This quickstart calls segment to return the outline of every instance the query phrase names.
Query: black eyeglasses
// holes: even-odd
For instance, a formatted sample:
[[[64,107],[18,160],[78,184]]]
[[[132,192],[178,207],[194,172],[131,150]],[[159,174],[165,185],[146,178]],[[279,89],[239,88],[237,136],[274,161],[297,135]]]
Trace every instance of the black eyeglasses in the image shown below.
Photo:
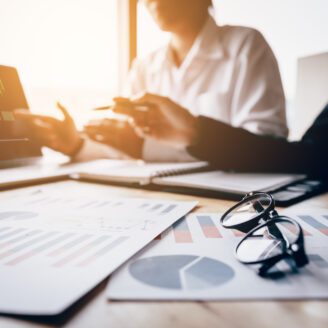
[[[246,264],[259,264],[260,267],[258,272],[260,276],[266,276],[271,268],[280,261],[284,259],[292,259],[297,267],[302,267],[309,263],[304,247],[304,238],[301,226],[294,220],[288,217],[279,215],[275,209],[275,205],[274,200],[270,194],[258,192],[248,194],[239,202],[231,208],[222,216],[220,221],[222,226],[228,229],[236,229],[246,234],[239,243],[236,248],[235,255],[240,262]]]

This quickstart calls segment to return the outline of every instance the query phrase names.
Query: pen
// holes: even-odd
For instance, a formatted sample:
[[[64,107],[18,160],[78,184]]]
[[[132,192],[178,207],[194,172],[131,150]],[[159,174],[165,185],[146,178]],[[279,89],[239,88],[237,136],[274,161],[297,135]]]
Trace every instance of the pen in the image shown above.
[[[126,102],[125,104],[124,102],[124,106],[129,107],[132,109],[138,110],[140,111],[144,111],[150,106],[138,104],[134,104],[130,102]],[[116,106],[114,105],[106,105],[108,106],[103,106],[94,108],[93,110],[95,111],[99,111],[110,110],[114,108]]]
[[[124,104],[125,106],[129,106],[134,107],[135,105],[131,102],[129,98],[119,97],[115,97],[114,100],[115,103],[120,104]],[[110,105],[104,106],[94,108],[93,110],[98,111],[107,110],[111,110],[114,106],[114,104]]]
[[[97,107],[92,110],[97,111],[109,110],[113,108],[113,105],[107,105],[109,106],[105,106]]]

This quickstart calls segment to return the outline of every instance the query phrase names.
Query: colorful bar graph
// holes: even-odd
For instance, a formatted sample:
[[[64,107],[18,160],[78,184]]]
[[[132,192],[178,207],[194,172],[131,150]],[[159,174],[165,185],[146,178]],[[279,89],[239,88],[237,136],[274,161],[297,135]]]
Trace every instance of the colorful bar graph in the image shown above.
[[[298,228],[294,225],[286,224],[285,227],[287,229],[293,234],[297,234],[298,232]],[[313,235],[302,227],[302,229],[304,236],[311,236]]]
[[[191,243],[193,242],[191,233],[188,226],[187,222],[184,217],[182,219],[173,224],[173,231],[176,243]]]
[[[299,218],[308,224],[322,233],[327,236],[328,236],[328,227],[317,220],[311,216],[307,215],[300,215]]]
[[[26,229],[22,228],[18,228],[20,229],[11,230],[11,231],[1,235],[0,238],[0,240],[3,240],[7,238],[17,234],[24,231]]]
[[[81,262],[76,265],[79,266],[84,266],[89,264],[95,260],[96,260],[102,256],[106,255],[106,254],[119,245],[128,239],[130,238],[128,237],[123,236],[116,239],[109,244],[103,247],[95,253],[91,255]]]
[[[11,239],[7,240],[3,243],[0,243],[0,249],[3,248],[8,247],[8,246],[19,242],[24,240],[25,239],[36,235],[41,233],[43,231],[39,230],[33,230],[31,231],[27,231],[29,232],[25,233],[22,235],[20,234],[17,238],[17,236]]]
[[[202,229],[203,233],[206,238],[222,238],[222,236],[219,230],[218,229],[210,216],[202,215],[200,215],[196,217]]]
[[[49,238],[50,237],[51,237],[58,233],[59,232],[49,232],[47,233],[42,235],[28,241],[8,250],[7,250],[0,254],[0,259],[2,259],[6,257],[14,254],[17,252],[21,251],[30,246],[40,242]]]
[[[56,262],[53,266],[57,267],[61,267],[72,261],[85,254],[85,252],[86,252],[97,246],[110,238],[109,236],[102,236],[92,241],[78,249],[73,252],[62,259]]]
[[[22,254],[6,263],[6,265],[14,266],[30,258],[47,249],[57,244],[62,242],[67,239],[73,235],[73,233],[67,233],[49,241],[40,245],[35,248],[28,251]]]
[[[84,235],[80,236],[72,241],[71,241],[50,252],[48,255],[49,256],[54,257],[52,256],[57,256],[71,249],[77,245],[92,237],[92,235],[86,234],[88,235]]]

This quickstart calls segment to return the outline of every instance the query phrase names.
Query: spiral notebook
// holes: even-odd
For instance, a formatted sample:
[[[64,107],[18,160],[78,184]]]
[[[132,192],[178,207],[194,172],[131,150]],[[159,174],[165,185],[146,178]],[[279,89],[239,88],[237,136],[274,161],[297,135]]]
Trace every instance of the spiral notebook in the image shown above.
[[[127,183],[143,185],[151,184],[154,179],[157,178],[169,176],[174,176],[184,174],[192,174],[192,173],[208,171],[209,167],[208,163],[199,161],[197,162],[175,163],[146,163],[140,160],[135,161],[129,160],[121,160],[117,161],[109,160],[100,160],[97,167],[94,165],[88,169],[84,169],[76,175],[77,178],[88,179],[109,182]],[[107,165],[108,162],[111,165]]]
[[[199,190],[206,190],[227,192],[240,195],[245,194],[246,192],[258,190],[265,191],[271,191],[305,178],[305,175],[279,174],[263,174],[235,173],[213,170],[207,162],[167,163],[146,163],[142,161],[119,161],[118,165],[106,167],[106,160],[99,163],[99,167],[95,166],[85,169],[78,174],[78,178],[106,182],[111,182],[156,186],[164,189],[172,187]]]

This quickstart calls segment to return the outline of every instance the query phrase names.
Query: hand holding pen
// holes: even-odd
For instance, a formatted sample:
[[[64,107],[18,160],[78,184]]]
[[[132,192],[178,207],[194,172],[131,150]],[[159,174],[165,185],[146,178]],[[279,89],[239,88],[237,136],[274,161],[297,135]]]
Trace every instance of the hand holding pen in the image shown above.
[[[109,110],[116,111],[114,110],[118,107],[123,107],[128,109],[131,110],[136,109],[134,110],[145,111],[147,110],[147,105],[145,104],[141,104],[135,103],[131,100],[129,98],[121,97],[116,97],[114,98],[113,99],[113,104],[105,106],[97,107],[93,109],[96,111],[100,111]]]

